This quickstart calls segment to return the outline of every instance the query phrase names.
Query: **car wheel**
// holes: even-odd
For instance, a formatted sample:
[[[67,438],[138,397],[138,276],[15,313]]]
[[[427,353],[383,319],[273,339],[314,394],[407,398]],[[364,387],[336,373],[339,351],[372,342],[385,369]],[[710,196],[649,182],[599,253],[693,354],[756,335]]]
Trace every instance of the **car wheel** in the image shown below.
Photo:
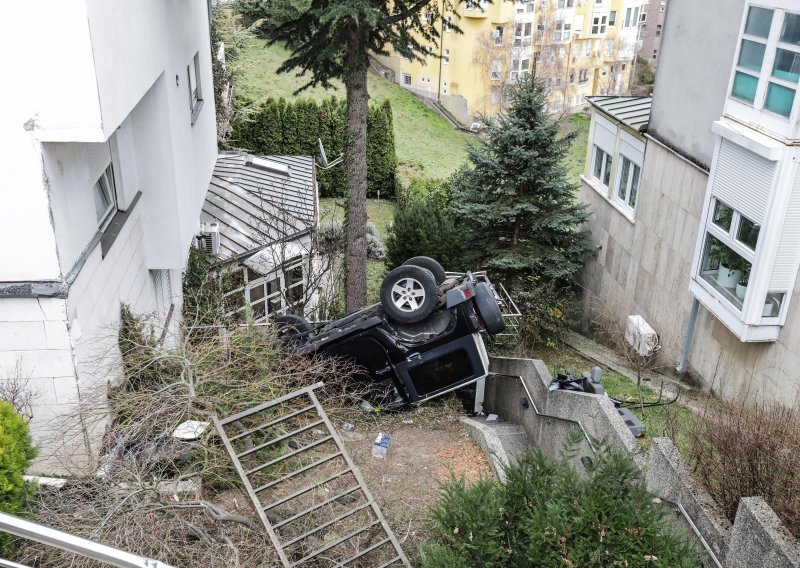
[[[277,337],[281,339],[289,338],[307,333],[312,329],[310,324],[306,318],[298,315],[289,314],[280,316],[275,319],[275,329]]]
[[[423,320],[433,312],[438,303],[438,287],[432,273],[427,269],[413,265],[403,265],[391,271],[385,278],[381,286],[380,297],[382,306],[389,318],[399,323],[415,323]]]
[[[495,335],[501,332],[505,329],[505,323],[500,309],[495,298],[494,292],[489,284],[485,282],[481,282],[476,285],[476,290],[475,301],[477,312],[487,332],[491,335]]]
[[[440,263],[434,259],[426,256],[417,256],[409,259],[404,262],[403,265],[412,265],[424,268],[430,271],[434,277],[437,286],[441,284],[446,278],[446,272]]]

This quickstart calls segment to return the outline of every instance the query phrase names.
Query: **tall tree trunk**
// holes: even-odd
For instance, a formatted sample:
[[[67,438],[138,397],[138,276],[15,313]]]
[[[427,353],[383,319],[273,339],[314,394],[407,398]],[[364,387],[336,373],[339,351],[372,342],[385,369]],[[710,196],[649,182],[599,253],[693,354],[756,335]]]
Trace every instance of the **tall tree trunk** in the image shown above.
[[[348,73],[345,78],[345,83],[347,98],[347,120],[348,140],[346,156],[347,172],[347,236],[346,259],[346,308],[348,312],[356,310],[367,304],[366,275],[367,254],[366,237],[367,214],[366,209],[367,177],[367,154],[366,150],[368,105],[369,97],[367,88],[368,62],[366,55],[359,52],[368,45],[368,32],[365,25],[361,30],[354,30],[348,48],[347,59]]]

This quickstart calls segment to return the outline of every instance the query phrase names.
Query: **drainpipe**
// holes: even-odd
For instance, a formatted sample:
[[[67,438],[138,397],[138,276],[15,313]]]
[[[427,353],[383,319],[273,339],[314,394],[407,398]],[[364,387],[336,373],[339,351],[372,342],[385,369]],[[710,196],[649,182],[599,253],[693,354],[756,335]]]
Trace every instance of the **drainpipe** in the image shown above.
[[[679,364],[676,368],[676,370],[679,375],[683,375],[687,371],[689,354],[691,348],[699,305],[699,300],[694,297],[692,304],[684,342],[683,350]]]

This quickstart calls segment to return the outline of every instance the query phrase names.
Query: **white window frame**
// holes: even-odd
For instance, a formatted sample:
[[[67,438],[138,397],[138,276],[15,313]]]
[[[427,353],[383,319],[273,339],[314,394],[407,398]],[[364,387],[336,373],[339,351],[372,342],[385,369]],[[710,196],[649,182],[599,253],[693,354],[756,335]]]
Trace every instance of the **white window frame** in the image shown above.
[[[244,315],[248,309],[252,310],[256,324],[267,320],[273,315],[284,315],[297,306],[301,306],[300,313],[305,312],[309,298],[308,291],[308,257],[303,255],[289,259],[278,268],[263,276],[253,277],[254,271],[245,267],[238,267],[234,272],[241,272],[243,284],[235,289],[225,293],[223,298],[233,297],[244,302],[237,301],[234,309],[227,312],[226,317],[236,316],[238,314]],[[302,269],[302,278],[286,287],[287,274],[298,268]],[[300,297],[293,302],[289,301],[289,291],[302,287]],[[254,299],[251,297],[253,290],[261,288],[264,294]],[[280,304],[280,309],[270,310],[270,304],[277,300]],[[270,292],[270,283],[275,283],[277,289]],[[261,308],[256,306],[263,306],[263,314]],[[298,313],[297,310],[290,313]]]
[[[102,231],[107,227],[118,208],[117,193],[113,167],[113,162],[111,162],[100,177],[93,185],[93,194],[98,227],[98,230]],[[99,200],[104,200],[107,204],[104,210],[101,213]]]
[[[450,61],[450,50],[444,47],[443,52],[443,64],[445,65],[449,65]]]
[[[203,98],[201,84],[200,62],[199,51],[194,54],[192,62],[187,67],[187,72],[189,93],[191,124],[194,124],[203,105]]]
[[[623,206],[628,208],[633,213],[635,211],[638,200],[639,190],[641,186],[641,176],[642,166],[633,159],[626,156],[620,152],[616,158],[618,163],[615,183],[616,189],[613,194],[613,199]],[[627,176],[623,175],[626,165],[628,170]],[[626,177],[626,183],[624,188],[622,187],[623,179]],[[634,203],[630,204],[633,196]],[[635,191],[633,191],[634,186],[635,181]]]
[[[513,46],[516,47],[527,47],[532,44],[533,22],[519,22],[515,24]]]
[[[616,23],[617,10],[612,10],[609,12],[608,21],[608,27],[613,27],[617,24]]]
[[[591,177],[595,181],[606,190],[609,190],[611,182],[611,177],[613,166],[613,154],[610,154],[596,144],[592,144],[592,150],[591,163],[589,173]],[[596,176],[598,158],[600,161],[600,177]],[[605,176],[609,178],[608,181],[604,181]],[[598,154],[599,152],[602,156]]]
[[[800,54],[800,47],[781,42],[780,37],[786,14],[800,15],[800,7],[787,1],[772,1],[769,7],[748,2],[744,11],[728,92],[728,101],[734,112],[749,121],[758,122],[770,130],[793,137],[792,133],[786,132],[787,127],[795,126],[800,115],[800,82],[796,83],[772,76],[772,73],[778,49]],[[765,108],[768,88],[770,83],[794,90],[795,96],[789,117]],[[745,33],[746,24],[751,8],[761,8],[773,11],[771,26],[767,38],[755,36]],[[744,40],[766,46],[760,70],[756,71],[739,65],[741,50]],[[753,102],[733,96],[733,88],[738,73],[758,78],[758,82]]]
[[[504,26],[498,24],[493,31],[494,45],[497,46],[502,46],[504,39]]]
[[[529,56],[524,56],[527,58],[521,59],[515,58],[511,60],[510,79],[511,82],[516,82],[524,78],[530,70],[530,60]]]
[[[599,15],[592,18],[594,19],[592,21],[591,35],[595,36],[600,35],[604,35],[607,31],[608,19],[608,15]]]

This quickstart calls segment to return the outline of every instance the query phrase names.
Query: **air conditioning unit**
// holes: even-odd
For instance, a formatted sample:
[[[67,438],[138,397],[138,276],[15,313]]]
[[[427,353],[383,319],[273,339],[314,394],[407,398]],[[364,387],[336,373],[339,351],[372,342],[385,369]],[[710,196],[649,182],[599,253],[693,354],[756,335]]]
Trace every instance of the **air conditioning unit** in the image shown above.
[[[627,325],[625,335],[626,342],[631,345],[638,354],[644,357],[652,356],[659,349],[659,342],[657,334],[641,315],[632,315],[627,317]]]
[[[197,247],[209,254],[216,256],[218,254],[220,244],[219,225],[216,221],[208,224],[204,223],[201,223],[200,233],[197,237]]]

